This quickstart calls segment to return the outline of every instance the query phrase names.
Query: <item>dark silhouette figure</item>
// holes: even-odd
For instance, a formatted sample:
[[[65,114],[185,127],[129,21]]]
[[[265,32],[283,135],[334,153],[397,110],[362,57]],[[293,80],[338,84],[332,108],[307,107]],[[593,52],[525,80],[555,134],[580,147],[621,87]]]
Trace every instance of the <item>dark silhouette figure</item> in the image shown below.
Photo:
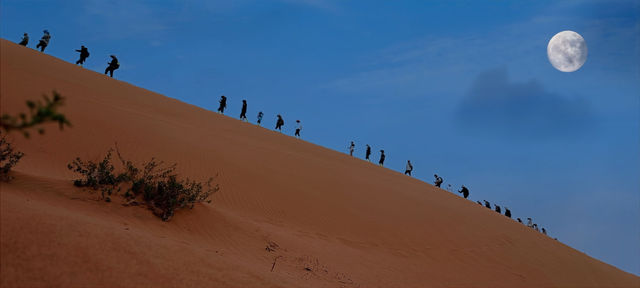
[[[281,115],[279,113],[277,116],[277,120],[275,129],[280,131],[281,133],[281,129],[284,124],[284,121]]]
[[[19,41],[19,45],[23,46],[27,46],[27,45],[29,41],[29,37],[27,33],[24,33],[22,38],[20,42]]]
[[[113,72],[119,68],[120,66],[118,60],[115,55],[110,55],[111,59],[112,60],[108,63],[108,67],[105,70],[105,74],[109,73],[110,77],[113,77]]]
[[[512,217],[511,212],[506,206],[505,209],[505,213],[504,215],[510,218]]]
[[[355,145],[353,141],[351,141],[350,144],[349,148],[350,156],[353,156],[353,153],[355,149]]]
[[[243,102],[242,108],[241,110],[240,119],[243,121],[248,121],[246,116],[247,108],[247,104],[246,100],[242,100]]]
[[[380,166],[383,166],[385,158],[386,158],[384,151],[385,150],[380,150],[381,153],[379,163]]]
[[[75,50],[76,52],[80,52],[80,57],[78,61],[76,61],[76,65],[77,64],[83,65],[86,59],[87,58],[88,58],[90,54],[88,50],[85,46],[82,45],[80,50]]]
[[[491,209],[491,205],[490,204],[487,200],[483,200],[484,202],[484,206],[489,209]]]
[[[44,30],[43,32],[44,34],[37,45],[36,48],[40,48],[41,52],[44,52],[45,49],[48,45],[51,37],[49,32],[48,30]]]
[[[545,235],[547,235],[547,232],[545,228],[542,228],[542,233]]]
[[[464,194],[463,195],[466,200],[467,199],[469,195],[469,191],[463,184],[461,187],[461,190],[457,192]]]
[[[301,133],[302,126],[300,120],[296,120],[296,127],[295,131],[294,136],[298,138],[301,138],[300,131]]]
[[[366,148],[365,159],[370,162],[371,148],[368,144],[366,144]]]
[[[533,224],[533,228],[538,232],[540,232],[537,224]]]
[[[404,174],[407,175],[411,176],[411,173],[413,169],[413,167],[410,161],[408,159],[406,166],[406,168]]]
[[[263,118],[263,114],[264,115],[262,111],[260,111],[257,116],[257,124],[260,125],[261,125],[261,122]]]
[[[481,205],[483,204],[479,201],[475,201],[477,202],[477,204]]]
[[[217,111],[219,113],[224,114],[224,109],[226,108],[226,104],[227,98],[226,96],[222,95],[219,101],[219,107]]]
[[[435,182],[434,180],[434,185],[437,187],[441,187],[441,185],[443,182],[443,178],[442,178],[436,174],[434,174]]]
[[[502,214],[501,213],[501,207],[498,205],[494,204],[495,206],[495,212]]]
[[[533,228],[532,218],[528,217],[527,220],[528,221],[526,225],[530,228]]]
[[[522,218],[517,218],[517,220],[519,223],[523,223],[521,219]]]

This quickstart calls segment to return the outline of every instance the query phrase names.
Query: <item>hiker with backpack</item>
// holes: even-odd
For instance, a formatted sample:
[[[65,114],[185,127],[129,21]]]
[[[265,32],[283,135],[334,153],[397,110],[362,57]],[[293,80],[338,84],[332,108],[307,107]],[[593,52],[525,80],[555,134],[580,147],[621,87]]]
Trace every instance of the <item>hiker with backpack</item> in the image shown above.
[[[51,36],[48,30],[44,30],[43,32],[44,34],[37,45],[36,48],[40,48],[42,53],[43,51],[44,53],[45,48],[48,46]]]
[[[80,52],[80,59],[75,63],[78,64],[83,65],[83,64],[85,61],[89,56],[89,52],[87,48],[85,46],[81,45],[81,49],[79,50],[75,50],[76,52]]]
[[[467,199],[469,195],[469,191],[468,188],[463,185],[462,184],[460,192],[459,190],[458,192],[462,194],[463,194],[464,198]],[[491,206],[487,207],[490,208],[490,207]]]
[[[119,68],[120,66],[118,60],[115,55],[110,55],[111,59],[112,60],[108,63],[108,67],[105,70],[105,74],[109,73],[111,78],[112,76],[113,78],[113,72]]]
[[[277,116],[277,120],[275,129],[280,131],[281,133],[282,131],[281,129],[284,124],[284,121],[281,115],[279,113]]]
[[[386,156],[385,155],[384,150],[380,150],[381,153],[379,163],[380,166],[383,166]]]

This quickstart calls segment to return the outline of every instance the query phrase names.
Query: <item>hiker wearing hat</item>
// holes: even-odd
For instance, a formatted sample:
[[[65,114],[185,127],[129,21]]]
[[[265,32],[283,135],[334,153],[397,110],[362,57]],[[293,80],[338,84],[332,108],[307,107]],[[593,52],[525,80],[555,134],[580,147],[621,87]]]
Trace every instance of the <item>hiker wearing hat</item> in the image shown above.
[[[110,55],[111,59],[112,59],[111,62],[108,63],[108,67],[105,70],[105,74],[109,73],[112,78],[113,76],[113,72],[120,67],[118,60],[115,55]]]
[[[75,50],[76,52],[80,52],[80,59],[75,63],[78,64],[83,65],[87,57],[88,59],[89,55],[89,52],[87,48],[85,46],[81,45],[81,49],[79,50]]]
[[[25,33],[24,32],[23,37],[19,43],[19,45],[23,46],[27,46],[28,42],[29,42],[29,38],[27,33]]]
[[[42,53],[45,49],[48,45],[51,37],[49,32],[48,30],[44,30],[43,32],[44,34],[37,45],[36,48],[40,48]]]

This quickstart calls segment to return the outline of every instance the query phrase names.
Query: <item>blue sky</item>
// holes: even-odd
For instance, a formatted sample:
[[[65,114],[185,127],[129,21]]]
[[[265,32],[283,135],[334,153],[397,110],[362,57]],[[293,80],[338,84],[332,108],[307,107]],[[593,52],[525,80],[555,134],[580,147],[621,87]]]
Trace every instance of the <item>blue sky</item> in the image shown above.
[[[0,37],[18,42],[23,32],[29,32],[33,48],[45,28],[53,35],[46,53],[73,62],[81,45],[87,46],[92,54],[84,67],[103,72],[110,54],[117,54],[122,67],[114,73],[116,78],[215,111],[220,94],[229,96],[228,115],[238,117],[242,98],[249,102],[249,119],[253,122],[258,111],[264,111],[266,125],[274,126],[276,113],[284,115],[286,132],[292,133],[294,119],[303,120],[303,139],[346,153],[349,141],[356,141],[358,156],[363,156],[365,143],[387,152],[386,167],[401,171],[407,159],[413,161],[415,177],[431,182],[435,172],[457,188],[463,183],[470,188],[473,201],[485,199],[510,207],[516,217],[532,217],[562,242],[626,271],[640,275],[640,69],[640,1],[595,0],[555,1],[339,1],[335,0],[225,1],[184,0],[180,1],[82,0],[57,1],[5,0],[0,3]],[[567,29],[583,35],[590,50],[586,64],[574,73],[556,71],[547,60],[546,45],[553,34]]]

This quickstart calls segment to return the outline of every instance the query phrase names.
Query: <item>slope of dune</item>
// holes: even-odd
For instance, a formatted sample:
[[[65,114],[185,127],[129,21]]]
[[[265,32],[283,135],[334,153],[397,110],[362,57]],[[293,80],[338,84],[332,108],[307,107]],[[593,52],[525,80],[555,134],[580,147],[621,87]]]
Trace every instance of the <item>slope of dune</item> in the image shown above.
[[[67,98],[63,110],[74,126],[61,132],[54,126],[46,126],[46,134],[25,139],[18,134],[10,134],[12,141],[26,155],[16,168],[13,182],[0,184],[0,283],[2,287],[34,286],[61,287],[366,287],[639,287],[640,278],[597,260],[474,203],[410,177],[328,149],[172,99],[80,67],[45,54],[2,40],[0,44],[0,112],[14,114],[25,111],[25,101],[55,90]],[[192,210],[181,211],[169,222],[163,222],[141,207],[129,207],[95,200],[98,196],[74,187],[70,180],[75,177],[65,166],[76,157],[96,160],[117,142],[123,156],[139,162],[155,157],[178,165],[180,175],[201,180],[216,175],[222,190],[213,196],[211,204],[199,204]]]

